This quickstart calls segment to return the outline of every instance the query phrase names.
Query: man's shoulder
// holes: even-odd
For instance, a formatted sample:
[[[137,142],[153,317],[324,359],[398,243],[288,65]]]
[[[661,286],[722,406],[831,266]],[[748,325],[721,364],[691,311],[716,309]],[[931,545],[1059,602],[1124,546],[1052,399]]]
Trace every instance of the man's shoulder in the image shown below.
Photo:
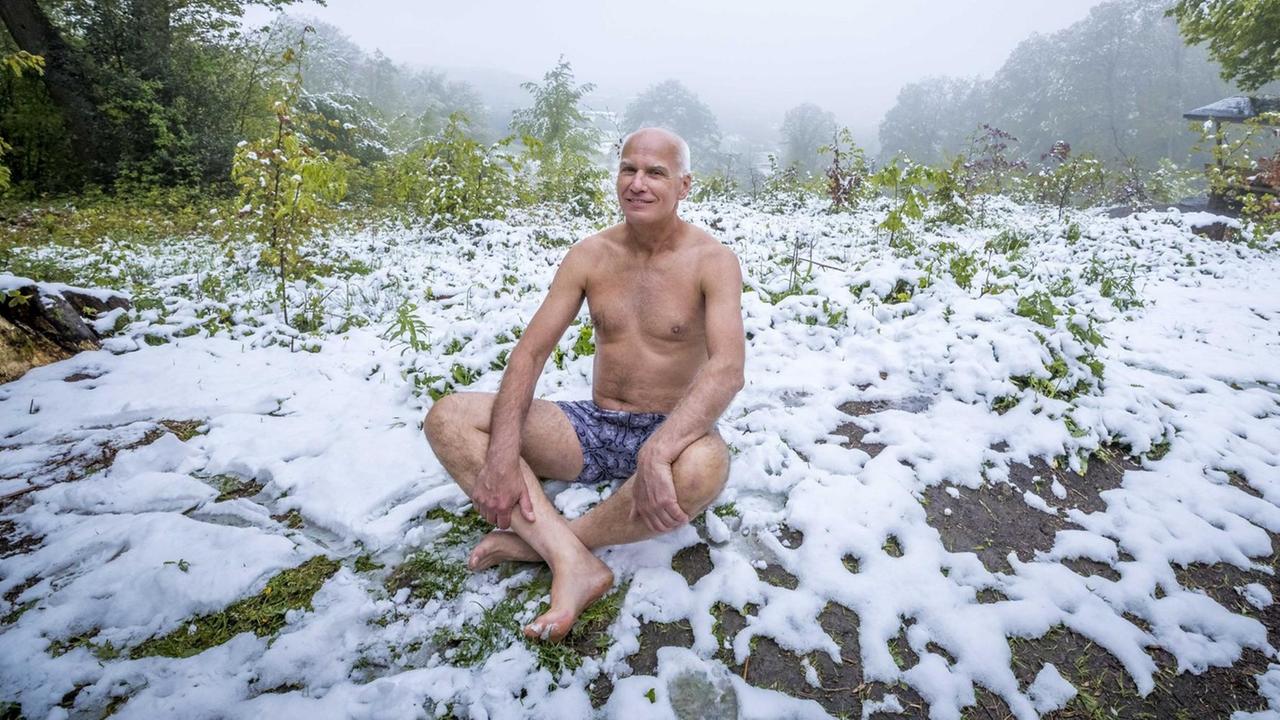
[[[690,240],[689,246],[698,259],[700,265],[709,265],[715,267],[722,267],[729,263],[737,264],[737,257],[733,250],[704,229],[689,224]]]

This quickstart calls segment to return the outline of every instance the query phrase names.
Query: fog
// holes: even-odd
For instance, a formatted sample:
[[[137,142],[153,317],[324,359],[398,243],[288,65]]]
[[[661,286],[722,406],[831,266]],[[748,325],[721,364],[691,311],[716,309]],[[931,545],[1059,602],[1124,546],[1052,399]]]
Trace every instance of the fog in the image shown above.
[[[946,3],[929,0],[764,3],[718,0],[679,3],[668,0],[632,4],[561,0],[515,5],[484,0],[449,4],[416,0],[331,0],[324,6],[305,2],[288,8],[291,15],[312,17],[338,27],[369,52],[378,49],[395,61],[444,70],[453,78],[471,81],[487,96],[493,86],[540,78],[562,55],[571,62],[578,80],[599,86],[588,102],[596,109],[622,110],[632,95],[666,78],[677,78],[709,104],[724,130],[764,139],[779,125],[786,110],[802,102],[814,102],[835,113],[865,146],[876,147],[876,128],[903,84],[933,75],[990,76],[1019,42],[1034,33],[1051,33],[1085,17],[1098,0],[952,0]],[[245,18],[249,24],[266,24],[271,16],[259,8]]]

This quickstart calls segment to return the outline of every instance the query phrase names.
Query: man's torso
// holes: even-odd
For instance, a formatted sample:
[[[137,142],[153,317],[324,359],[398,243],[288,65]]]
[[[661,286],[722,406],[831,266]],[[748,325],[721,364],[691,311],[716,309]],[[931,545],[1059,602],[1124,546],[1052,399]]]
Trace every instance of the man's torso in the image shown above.
[[[594,331],[596,348],[593,373],[593,397],[599,406],[618,410],[667,413],[677,404],[695,374],[707,359],[705,304],[702,280],[705,258],[720,244],[704,232],[687,225],[673,249],[647,256],[628,247],[621,225],[609,229],[593,238],[593,264],[586,281],[586,298]]]

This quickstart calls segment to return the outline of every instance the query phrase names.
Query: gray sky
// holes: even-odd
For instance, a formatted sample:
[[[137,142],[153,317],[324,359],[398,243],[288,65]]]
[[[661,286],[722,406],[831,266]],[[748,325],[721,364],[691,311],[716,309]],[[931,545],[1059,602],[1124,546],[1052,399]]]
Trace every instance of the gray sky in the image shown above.
[[[290,14],[309,15],[340,28],[369,52],[378,47],[393,60],[442,68],[476,67],[501,69],[537,79],[563,55],[572,63],[578,80],[596,82],[603,94],[623,97],[669,77],[680,79],[722,116],[753,116],[757,122],[778,125],[785,110],[804,101],[817,102],[862,136],[873,132],[903,84],[931,75],[991,76],[1018,42],[1035,32],[1050,33],[1085,17],[1098,0],[791,0],[764,2],[753,0],[649,0],[643,3],[615,3],[584,0],[546,0],[516,4],[484,0],[445,3],[434,0],[329,0],[327,7],[308,2],[290,7]],[[261,24],[267,17],[258,11],[247,19]]]

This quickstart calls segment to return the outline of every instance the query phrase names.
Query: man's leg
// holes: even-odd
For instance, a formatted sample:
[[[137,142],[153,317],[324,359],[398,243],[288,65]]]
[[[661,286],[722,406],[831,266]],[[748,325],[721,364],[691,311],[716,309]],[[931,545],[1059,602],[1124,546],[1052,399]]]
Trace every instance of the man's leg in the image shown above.
[[[700,513],[720,494],[728,478],[729,458],[727,447],[718,434],[711,434],[699,439],[686,448],[673,464],[672,472],[678,502],[690,519]],[[634,500],[635,477],[631,476],[615,493],[582,516],[569,522],[569,526],[580,541],[589,549],[640,541],[656,535],[640,518],[630,518]],[[483,569],[505,561],[541,561],[541,556],[518,536],[510,532],[493,531],[472,552],[471,562],[474,569]]]
[[[572,478],[581,470],[581,449],[566,417],[554,404],[535,400],[528,417],[522,443],[521,471],[532,504],[535,522],[528,522],[519,511],[512,513],[511,530],[540,558],[546,560],[553,573],[550,609],[525,628],[526,635],[557,639],[564,636],[585,607],[608,591],[614,581],[611,571],[583,545],[545,495],[532,465],[537,464],[545,476]],[[492,406],[492,395],[466,394],[443,398],[434,406],[424,422],[424,429],[435,453],[455,481],[469,494],[483,464],[488,445],[488,411]]]

